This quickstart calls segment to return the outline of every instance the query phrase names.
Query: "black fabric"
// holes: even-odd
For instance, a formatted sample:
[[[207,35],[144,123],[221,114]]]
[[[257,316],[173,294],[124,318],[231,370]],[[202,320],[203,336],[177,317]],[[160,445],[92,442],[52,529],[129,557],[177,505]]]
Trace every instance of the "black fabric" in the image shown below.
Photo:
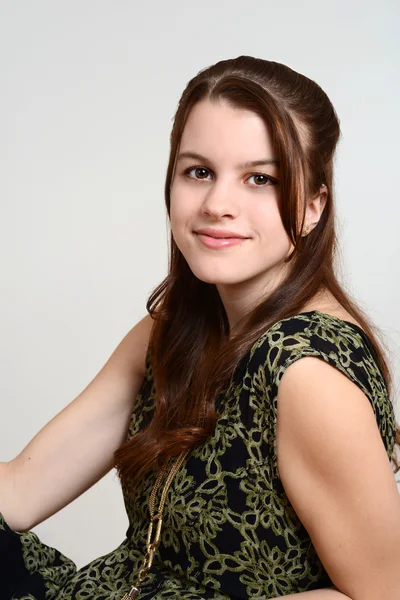
[[[331,582],[306,530],[287,497],[277,469],[276,432],[279,384],[286,370],[297,360],[307,357],[317,357],[339,370],[364,392],[374,411],[378,428],[389,458],[393,453],[395,425],[393,408],[369,338],[358,326],[317,311],[311,311],[277,322],[256,341],[241,362],[229,386],[215,399],[219,414],[215,430],[206,441],[191,451],[174,478],[166,498],[161,542],[154,557],[152,569],[141,591],[140,600],[244,600],[259,598],[267,599],[327,587]],[[11,532],[0,513],[0,566],[7,574],[0,580],[1,600],[25,600],[30,593],[29,600],[99,600],[120,600],[134,583],[143,558],[149,522],[148,499],[157,474],[151,473],[132,490],[125,484],[123,490],[129,522],[127,536],[116,549],[77,570],[73,562],[45,544],[32,532],[21,534]],[[145,377],[134,403],[127,439],[131,439],[150,419],[156,404],[156,393],[150,360],[147,352]]]
[[[0,585],[0,600],[8,600],[13,596],[21,597],[22,595],[30,593],[38,600],[45,600],[45,589],[43,579],[39,572],[31,573],[27,570],[22,556],[21,539],[21,535],[13,531],[4,522],[4,528],[0,533],[0,564],[1,568]]]

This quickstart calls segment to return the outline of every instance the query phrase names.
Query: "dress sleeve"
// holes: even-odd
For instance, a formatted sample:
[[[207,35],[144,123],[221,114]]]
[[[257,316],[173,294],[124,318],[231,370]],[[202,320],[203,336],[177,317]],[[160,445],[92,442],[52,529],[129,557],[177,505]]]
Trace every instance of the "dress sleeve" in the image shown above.
[[[287,368],[299,359],[309,356],[317,357],[339,370],[364,392],[372,406],[383,443],[390,458],[393,453],[395,434],[395,417],[392,403],[383,377],[377,363],[375,352],[369,339],[362,330],[338,319],[322,315],[301,315],[279,322],[269,330],[256,347],[252,358],[256,363],[256,367],[262,372],[264,397],[268,402],[269,418],[265,424],[273,460],[276,465],[276,435],[278,387]]]
[[[32,531],[21,533],[13,531],[5,522],[4,517],[0,513],[0,563],[1,567],[0,588],[0,600],[53,600],[71,575],[77,571],[74,563],[63,555],[57,550],[41,542],[37,535]]]

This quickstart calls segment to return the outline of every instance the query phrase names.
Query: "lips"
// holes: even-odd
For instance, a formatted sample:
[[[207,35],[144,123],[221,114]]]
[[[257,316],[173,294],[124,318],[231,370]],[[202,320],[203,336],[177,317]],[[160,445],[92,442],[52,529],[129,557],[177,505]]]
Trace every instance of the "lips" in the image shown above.
[[[205,228],[194,231],[195,233],[208,236],[217,239],[248,239],[239,233],[228,230],[219,230],[211,228]]]
[[[219,250],[230,247],[240,245],[249,239],[245,238],[234,232],[223,230],[204,229],[194,232],[197,238],[202,245],[213,250]]]

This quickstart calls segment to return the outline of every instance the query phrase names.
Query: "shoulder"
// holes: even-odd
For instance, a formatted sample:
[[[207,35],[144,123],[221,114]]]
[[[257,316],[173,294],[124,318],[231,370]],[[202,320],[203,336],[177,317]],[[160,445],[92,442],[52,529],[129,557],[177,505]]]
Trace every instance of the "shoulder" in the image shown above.
[[[395,418],[393,408],[384,379],[379,369],[372,345],[365,333],[360,327],[336,317],[316,311],[302,313],[278,322],[265,332],[251,348],[248,365],[249,375],[253,374],[254,386],[268,401],[269,410],[274,412],[274,423],[278,418],[278,405],[281,412],[284,403],[289,414],[295,415],[294,405],[306,419],[308,411],[314,411],[313,400],[317,403],[319,410],[324,410],[326,415],[332,409],[338,414],[356,407],[368,414],[373,412],[388,454],[393,452],[395,423]]]
[[[287,318],[276,323],[263,334],[251,348],[251,360],[255,363],[262,364],[269,374],[273,382],[278,385],[288,367],[302,358],[308,357],[318,357],[341,371],[367,390],[371,391],[371,383],[378,384],[384,387],[384,382],[378,366],[372,345],[364,331],[356,325],[331,315],[317,311],[310,311]]]
[[[148,349],[152,328],[154,322],[150,315],[146,315],[141,319],[130,329],[114,351],[106,364],[108,370],[110,368],[120,373],[133,374],[141,379],[145,376],[145,374],[149,367],[148,360]]]
[[[392,450],[393,438],[383,435],[382,423],[378,428],[371,401],[358,386],[342,373],[315,357],[307,357],[290,366],[282,379],[278,394],[277,442],[277,459],[279,475],[289,500],[309,534],[320,558],[334,583],[342,591],[354,598],[370,589],[379,590],[379,577],[386,573],[391,582],[398,565],[400,533],[400,509],[397,491],[388,455]],[[382,567],[374,569],[379,560]]]

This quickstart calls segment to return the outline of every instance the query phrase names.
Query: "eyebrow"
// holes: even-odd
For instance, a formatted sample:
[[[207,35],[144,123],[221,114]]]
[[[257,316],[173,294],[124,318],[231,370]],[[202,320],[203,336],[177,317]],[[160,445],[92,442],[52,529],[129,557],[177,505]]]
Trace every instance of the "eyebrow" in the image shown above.
[[[250,161],[236,165],[236,169],[245,169],[260,166],[269,165],[273,165],[279,168],[280,166],[280,160],[273,158],[269,159],[263,159],[252,161]],[[177,158],[177,162],[182,159],[186,158],[198,160],[202,162],[206,162],[212,165],[212,161],[198,153],[188,151],[180,153]]]

